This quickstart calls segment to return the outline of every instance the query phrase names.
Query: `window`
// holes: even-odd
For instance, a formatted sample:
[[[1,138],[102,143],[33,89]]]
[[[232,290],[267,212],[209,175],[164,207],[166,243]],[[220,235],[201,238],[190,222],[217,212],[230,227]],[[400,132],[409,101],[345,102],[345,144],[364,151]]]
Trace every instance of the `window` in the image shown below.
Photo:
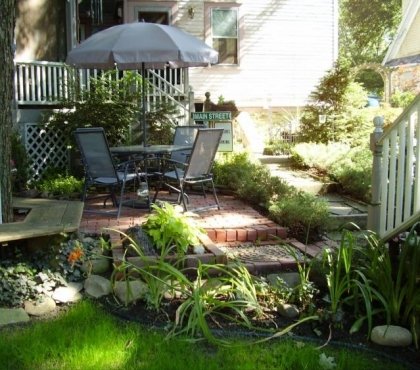
[[[238,13],[237,9],[217,9],[215,8],[211,10],[211,24],[213,48],[219,52],[219,64],[238,64]]]

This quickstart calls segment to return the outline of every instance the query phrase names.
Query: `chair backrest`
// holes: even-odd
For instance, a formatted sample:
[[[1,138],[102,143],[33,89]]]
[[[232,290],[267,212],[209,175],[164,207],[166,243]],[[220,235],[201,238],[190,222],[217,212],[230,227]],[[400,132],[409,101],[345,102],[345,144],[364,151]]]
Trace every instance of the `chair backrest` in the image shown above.
[[[184,173],[184,178],[187,179],[195,178],[209,175],[212,168],[215,156],[223,133],[223,129],[199,129],[189,158],[188,165]]]
[[[83,163],[85,167],[86,174],[89,178],[94,179],[100,177],[117,177],[115,166],[112,157],[105,134],[104,129],[100,127],[96,127],[92,128],[78,128],[74,133],[82,158]]]
[[[195,126],[177,126],[175,130],[173,142],[174,145],[193,145],[198,131],[200,126]],[[186,163],[189,156],[192,150],[185,150],[183,151],[173,151],[171,154],[171,159],[179,162]]]

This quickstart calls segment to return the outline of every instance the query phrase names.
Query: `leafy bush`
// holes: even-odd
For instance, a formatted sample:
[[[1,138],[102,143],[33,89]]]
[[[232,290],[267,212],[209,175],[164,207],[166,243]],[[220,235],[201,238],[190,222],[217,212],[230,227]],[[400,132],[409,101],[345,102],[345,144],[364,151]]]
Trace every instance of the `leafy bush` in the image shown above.
[[[216,161],[213,172],[214,173],[215,183],[219,186],[223,186],[231,190],[236,192],[238,196],[254,206],[268,208],[270,202],[291,193],[293,191],[291,187],[282,180],[276,177],[272,177],[269,170],[265,166],[258,162],[251,160],[246,152],[227,156],[222,160]]]
[[[416,96],[414,92],[408,91],[397,91],[392,94],[392,95],[390,99],[391,105],[393,107],[401,108],[405,108],[413,101]]]
[[[89,91],[79,91],[77,77],[74,77],[69,88],[72,92],[68,99],[62,101],[60,109],[54,111],[44,119],[45,126],[53,130],[62,132],[67,141],[67,145],[74,146],[74,141],[73,132],[80,127],[103,127],[110,145],[114,146],[122,142],[128,141],[130,132],[129,128],[139,114],[139,103],[141,94],[136,89],[132,89],[133,84],[141,85],[141,78],[136,72],[126,72],[122,78],[118,78],[117,71],[109,71],[97,78],[90,78],[90,85],[91,87]]]
[[[329,218],[328,203],[311,194],[303,192],[298,192],[293,196],[280,198],[269,207],[270,217],[276,222],[289,228],[289,234],[304,242],[310,241],[317,238],[326,228],[328,224]]]
[[[369,148],[352,148],[346,155],[341,157],[329,167],[328,172],[332,178],[340,183],[344,192],[356,198],[369,203],[370,198],[372,159],[372,154]]]
[[[314,168],[326,174],[333,180],[338,182],[341,186],[343,191],[353,197],[365,201],[370,201],[372,155],[369,147],[355,147],[351,149],[349,145],[342,143],[330,143],[326,144],[318,143],[300,143],[295,146],[292,151],[292,158],[298,166],[309,168]]]
[[[292,150],[291,156],[295,164],[302,167],[316,168],[320,172],[327,173],[332,164],[336,162],[348,153],[350,148],[349,145],[342,143],[334,142],[326,144],[308,142],[310,143],[302,143],[296,144]]]
[[[60,169],[49,168],[43,173],[43,178],[34,184],[35,187],[42,192],[47,194],[51,196],[65,196],[70,197],[75,194],[79,195],[82,192],[83,188],[84,181],[76,178],[71,175],[67,175],[66,172]]]
[[[167,250],[173,245],[175,245],[177,255],[182,256],[186,254],[189,246],[194,246],[200,244],[200,236],[205,235],[205,231],[195,223],[193,219],[182,213],[175,207],[169,203],[163,202],[160,206],[156,204],[152,205],[153,212],[148,216],[146,222],[141,226],[151,238],[158,250],[163,251]]]

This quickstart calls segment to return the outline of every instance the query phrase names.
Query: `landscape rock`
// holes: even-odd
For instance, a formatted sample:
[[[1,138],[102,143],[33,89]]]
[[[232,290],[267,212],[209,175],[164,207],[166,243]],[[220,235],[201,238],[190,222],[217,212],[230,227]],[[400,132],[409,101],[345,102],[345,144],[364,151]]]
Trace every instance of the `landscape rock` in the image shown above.
[[[114,287],[114,292],[118,299],[126,304],[134,302],[144,297],[148,290],[147,284],[139,280],[133,280],[128,282],[124,281],[117,281]]]
[[[110,258],[103,256],[98,256],[94,257],[82,262],[81,269],[82,271],[89,274],[94,274],[98,275],[106,273],[109,269],[111,265],[111,261]]]
[[[80,284],[74,283],[69,283],[69,285],[67,286],[58,287],[58,288],[54,290],[52,297],[56,302],[66,303],[71,302],[75,302],[81,299],[82,297],[80,290],[84,287]]]
[[[299,316],[299,311],[296,305],[291,304],[283,303],[285,304],[280,304],[277,306],[277,310],[280,315],[284,317],[291,318],[295,318]]]
[[[56,305],[55,301],[51,297],[45,296],[35,301],[25,301],[24,304],[24,308],[26,312],[30,315],[35,316],[42,316],[47,314],[55,310],[56,309]]]
[[[206,251],[203,245],[194,245],[193,248],[193,253],[199,255],[205,254],[206,252]]]
[[[267,280],[272,286],[276,286],[278,283],[278,279],[282,279],[288,287],[293,288],[294,288],[300,284],[300,277],[298,273],[294,272],[283,272],[285,273],[281,273],[271,274],[267,275]]]
[[[380,326],[377,326],[372,329],[371,338],[372,342],[381,345],[386,346],[399,347],[403,347],[411,345],[412,341],[412,336],[411,332],[407,329],[403,327],[391,325],[384,325]]]
[[[0,326],[4,326],[5,325],[18,323],[22,322],[26,322],[30,320],[29,316],[25,311],[23,308],[14,308],[10,309],[4,308],[0,308]]]
[[[90,296],[96,298],[97,298],[110,294],[112,290],[110,280],[98,275],[90,275],[85,281],[84,285],[85,293]]]

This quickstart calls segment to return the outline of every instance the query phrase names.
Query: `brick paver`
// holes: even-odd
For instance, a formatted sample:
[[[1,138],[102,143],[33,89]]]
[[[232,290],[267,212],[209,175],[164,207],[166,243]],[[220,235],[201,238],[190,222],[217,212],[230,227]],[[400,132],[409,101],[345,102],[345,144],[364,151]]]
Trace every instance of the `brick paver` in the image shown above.
[[[241,242],[249,248],[249,244],[275,244],[280,239],[287,240],[287,229],[273,222],[248,205],[232,196],[224,195],[219,195],[220,211],[216,208],[198,212],[193,211],[189,213],[195,221],[206,230],[208,236],[217,246],[241,248]],[[137,209],[124,207],[118,221],[115,215],[107,215],[84,212],[80,226],[79,231],[86,233],[98,233],[105,232],[111,235],[112,242],[118,242],[120,235],[116,232],[110,232],[109,229],[124,232],[130,227],[144,222],[150,212],[146,209]],[[273,248],[260,249],[261,255],[257,257],[258,249],[254,249],[252,254],[242,253],[242,260],[248,265],[251,272],[261,273],[265,270],[270,271],[277,269],[290,268],[294,265],[294,260],[284,257],[284,251],[278,250],[278,256]],[[213,205],[214,201],[211,195],[206,198],[200,195],[192,194],[189,200],[190,209],[200,208]],[[320,250],[329,245],[321,243],[308,246],[291,239],[290,243],[302,252],[307,251],[312,256],[316,255]],[[103,210],[101,203],[89,202],[86,208],[99,210]],[[171,198],[175,201],[175,195],[164,194],[164,199]],[[116,210],[111,207],[107,207],[106,210]]]

